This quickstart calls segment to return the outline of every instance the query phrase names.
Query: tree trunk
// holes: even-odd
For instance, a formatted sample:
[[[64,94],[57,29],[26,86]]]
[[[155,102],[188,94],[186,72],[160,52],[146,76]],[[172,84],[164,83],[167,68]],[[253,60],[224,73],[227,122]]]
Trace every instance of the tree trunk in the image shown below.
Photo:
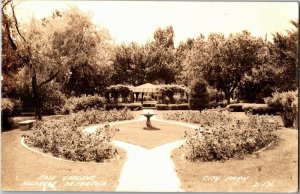
[[[225,92],[225,97],[227,101],[227,104],[230,104],[230,97],[231,97],[230,93]]]
[[[131,91],[130,96],[131,102],[134,103],[135,101],[134,97],[134,93],[132,92]]]
[[[166,96],[164,91],[162,91],[162,104],[166,104]]]
[[[37,79],[35,69],[33,69],[32,82],[33,95],[35,107],[35,117],[39,120],[43,119],[42,118],[41,106],[42,107],[40,96],[39,89],[37,83]]]

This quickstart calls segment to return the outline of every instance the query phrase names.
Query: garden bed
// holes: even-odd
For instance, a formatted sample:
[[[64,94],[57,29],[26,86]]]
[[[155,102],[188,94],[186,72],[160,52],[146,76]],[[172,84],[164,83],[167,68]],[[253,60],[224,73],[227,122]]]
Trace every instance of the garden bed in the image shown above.
[[[185,157],[191,161],[195,161],[199,160],[204,161],[227,160],[231,158],[242,158],[277,141],[277,137],[275,132],[279,127],[279,123],[271,116],[247,116],[243,119],[236,118],[231,115],[220,112],[203,111],[201,112],[174,112],[169,114],[165,114],[163,118],[167,119],[176,120],[200,124],[202,127],[189,134],[186,134],[186,144],[182,147],[186,150]]]
[[[30,181],[33,182],[41,182],[41,175],[54,176],[57,182],[55,186],[55,191],[114,191],[116,189],[123,165],[126,160],[126,154],[124,150],[117,148],[118,154],[118,159],[111,160],[108,162],[101,163],[89,162],[73,162],[60,160],[37,153],[31,151],[21,146],[20,141],[21,135],[25,133],[31,133],[28,131],[24,132],[16,129],[2,133],[2,168],[1,189],[7,191],[17,190],[24,191],[39,191],[43,190],[43,187],[38,185],[27,185],[23,183]],[[73,176],[86,176],[95,177],[93,181],[97,182],[101,186],[66,186],[66,181],[62,181],[66,177],[70,177]],[[54,191],[52,187],[46,187],[46,191]]]
[[[187,192],[191,192],[195,191],[200,192],[296,192],[298,188],[298,139],[298,130],[284,129],[276,132],[279,138],[278,145],[269,148],[258,154],[248,156],[242,160],[237,159],[233,159],[222,162],[202,162],[200,161],[194,162],[184,159],[185,150],[181,149],[174,150],[172,156],[175,166],[177,174],[180,178],[182,189]]]
[[[94,124],[124,120],[133,119],[133,115],[126,110],[120,111],[100,111],[93,110],[89,111],[82,111],[68,116],[58,120],[50,120],[42,122],[41,121],[34,124],[32,131],[23,135],[24,141],[28,146],[36,148],[45,153],[48,153],[56,157],[62,158],[75,161],[91,161],[102,162],[114,158],[117,154],[117,150],[111,145],[112,138],[117,129],[108,125],[106,125],[96,130],[96,133],[88,134],[82,131],[83,127]]]

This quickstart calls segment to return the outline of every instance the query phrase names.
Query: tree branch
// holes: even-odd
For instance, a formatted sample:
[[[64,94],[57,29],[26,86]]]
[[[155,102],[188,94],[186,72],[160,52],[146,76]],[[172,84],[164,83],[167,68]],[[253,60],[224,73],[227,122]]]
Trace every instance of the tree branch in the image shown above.
[[[9,0],[3,4],[2,7],[2,11],[4,11],[4,9],[8,3],[12,2],[12,0]]]
[[[27,42],[21,33],[18,26],[18,22],[16,17],[14,7],[12,3],[11,2],[11,7],[13,15],[14,21],[15,21],[15,25],[17,32],[21,38],[22,38],[25,43],[27,43]]]
[[[60,71],[58,70],[57,72],[53,74],[46,80],[42,82],[37,86],[40,87],[46,84],[56,78]]]
[[[8,4],[9,2],[10,4],[11,0],[9,0],[3,4],[2,9],[2,13],[3,21],[5,26],[5,30],[7,34],[7,37],[11,46],[12,46],[13,50],[16,50],[17,48],[17,47],[12,38],[9,25],[9,22],[5,13],[4,9]]]

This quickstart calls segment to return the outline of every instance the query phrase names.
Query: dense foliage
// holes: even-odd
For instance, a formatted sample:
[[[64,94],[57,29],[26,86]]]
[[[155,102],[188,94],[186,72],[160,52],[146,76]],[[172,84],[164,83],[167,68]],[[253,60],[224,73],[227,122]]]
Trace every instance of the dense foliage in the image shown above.
[[[1,105],[1,124],[2,128],[6,129],[11,128],[12,124],[12,120],[11,116],[13,112],[14,106],[14,104],[10,99],[6,98],[2,98]]]
[[[112,110],[114,111],[99,111],[95,110],[85,111],[81,111],[58,120],[39,121],[34,124],[32,131],[23,135],[26,144],[30,146],[35,147],[46,153],[50,153],[54,156],[76,161],[93,161],[100,162],[112,158],[117,152],[115,148],[111,144],[112,138],[117,129],[108,125],[105,125],[97,130],[95,133],[88,133],[83,131],[83,127],[94,124],[123,120],[132,119],[133,115],[126,109],[120,111]]]
[[[285,127],[293,127],[298,113],[298,90],[295,91],[283,92],[282,93],[276,92],[272,94],[272,97],[270,97],[266,98],[266,102],[270,108],[271,107],[277,109],[281,109],[281,117]]]
[[[174,97],[175,94],[179,94],[180,96],[184,96],[184,94],[188,92],[188,89],[183,85],[163,85],[159,88],[159,92],[163,93],[162,94],[162,98],[161,96],[160,102],[164,104],[168,102],[168,103],[172,104],[176,103],[176,99]],[[166,101],[165,97],[168,97],[168,101]]]
[[[126,103],[129,95],[131,91],[131,86],[121,85],[123,84],[116,84],[118,85],[113,85],[109,86],[106,90],[107,95],[106,96],[106,101],[109,102],[110,102],[110,97],[108,95],[110,94],[112,96],[115,103],[118,102],[118,99],[120,95],[122,98],[122,102],[125,103]]]
[[[192,110],[200,110],[200,111],[208,107],[209,101],[209,94],[207,88],[207,84],[205,80],[200,79],[198,80],[194,80],[191,84],[189,90],[189,108]]]
[[[76,7],[72,6],[63,11],[55,10],[52,14],[40,20],[33,16],[29,22],[18,21],[19,16],[13,0],[4,0],[2,4],[2,40],[3,44],[2,57],[3,97],[20,99],[24,102],[24,106],[28,105],[35,108],[37,117],[41,120],[42,114],[54,114],[62,106],[66,96],[97,95],[105,95],[106,88],[114,84],[130,85],[137,86],[148,82],[155,84],[183,84],[189,87],[193,79],[204,79],[213,90],[209,90],[212,103],[208,106],[213,107],[225,104],[217,104],[225,98],[228,104],[232,98],[238,98],[253,102],[262,102],[263,98],[270,96],[272,92],[293,90],[297,89],[297,78],[298,53],[298,22],[292,21],[293,28],[287,29],[286,33],[274,32],[272,41],[255,36],[247,31],[233,33],[226,36],[221,33],[212,33],[206,37],[200,33],[198,37],[188,38],[177,46],[174,43],[175,32],[172,26],[156,29],[152,39],[142,44],[131,42],[127,44],[114,44],[110,37],[108,30],[94,24],[92,14],[83,11]],[[169,88],[162,92],[169,100],[161,103],[178,103],[173,95],[174,89]],[[190,104],[201,109],[205,103],[199,101],[191,99]],[[127,103],[128,89],[124,89],[120,94],[126,104]],[[113,91],[112,95],[116,101],[119,94]]]
[[[61,110],[62,115],[63,114],[67,114],[74,113],[84,110],[85,111],[91,109],[101,109],[99,108],[103,107],[104,101],[104,99],[96,95],[94,96],[88,95],[84,95],[80,97],[72,97],[66,100],[65,104],[64,105]]]
[[[238,119],[220,112],[214,111],[193,112],[189,111],[190,112],[179,112],[164,114],[164,118],[169,119],[201,124],[201,127],[197,129],[193,133],[185,135],[186,143],[183,147],[186,151],[185,154],[186,158],[193,161],[198,160],[204,161],[225,160],[232,158],[242,158],[247,154],[251,154],[267,146],[276,141],[277,137],[274,132],[278,129],[279,124],[272,116],[248,116],[247,119]]]

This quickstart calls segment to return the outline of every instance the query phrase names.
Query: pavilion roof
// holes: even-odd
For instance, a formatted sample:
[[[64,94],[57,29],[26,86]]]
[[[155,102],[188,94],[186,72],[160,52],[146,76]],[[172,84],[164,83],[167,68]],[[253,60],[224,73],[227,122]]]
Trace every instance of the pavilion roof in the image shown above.
[[[150,83],[148,83],[138,86],[132,88],[132,91],[135,92],[158,92],[160,87],[162,86],[160,85],[154,85]]]

